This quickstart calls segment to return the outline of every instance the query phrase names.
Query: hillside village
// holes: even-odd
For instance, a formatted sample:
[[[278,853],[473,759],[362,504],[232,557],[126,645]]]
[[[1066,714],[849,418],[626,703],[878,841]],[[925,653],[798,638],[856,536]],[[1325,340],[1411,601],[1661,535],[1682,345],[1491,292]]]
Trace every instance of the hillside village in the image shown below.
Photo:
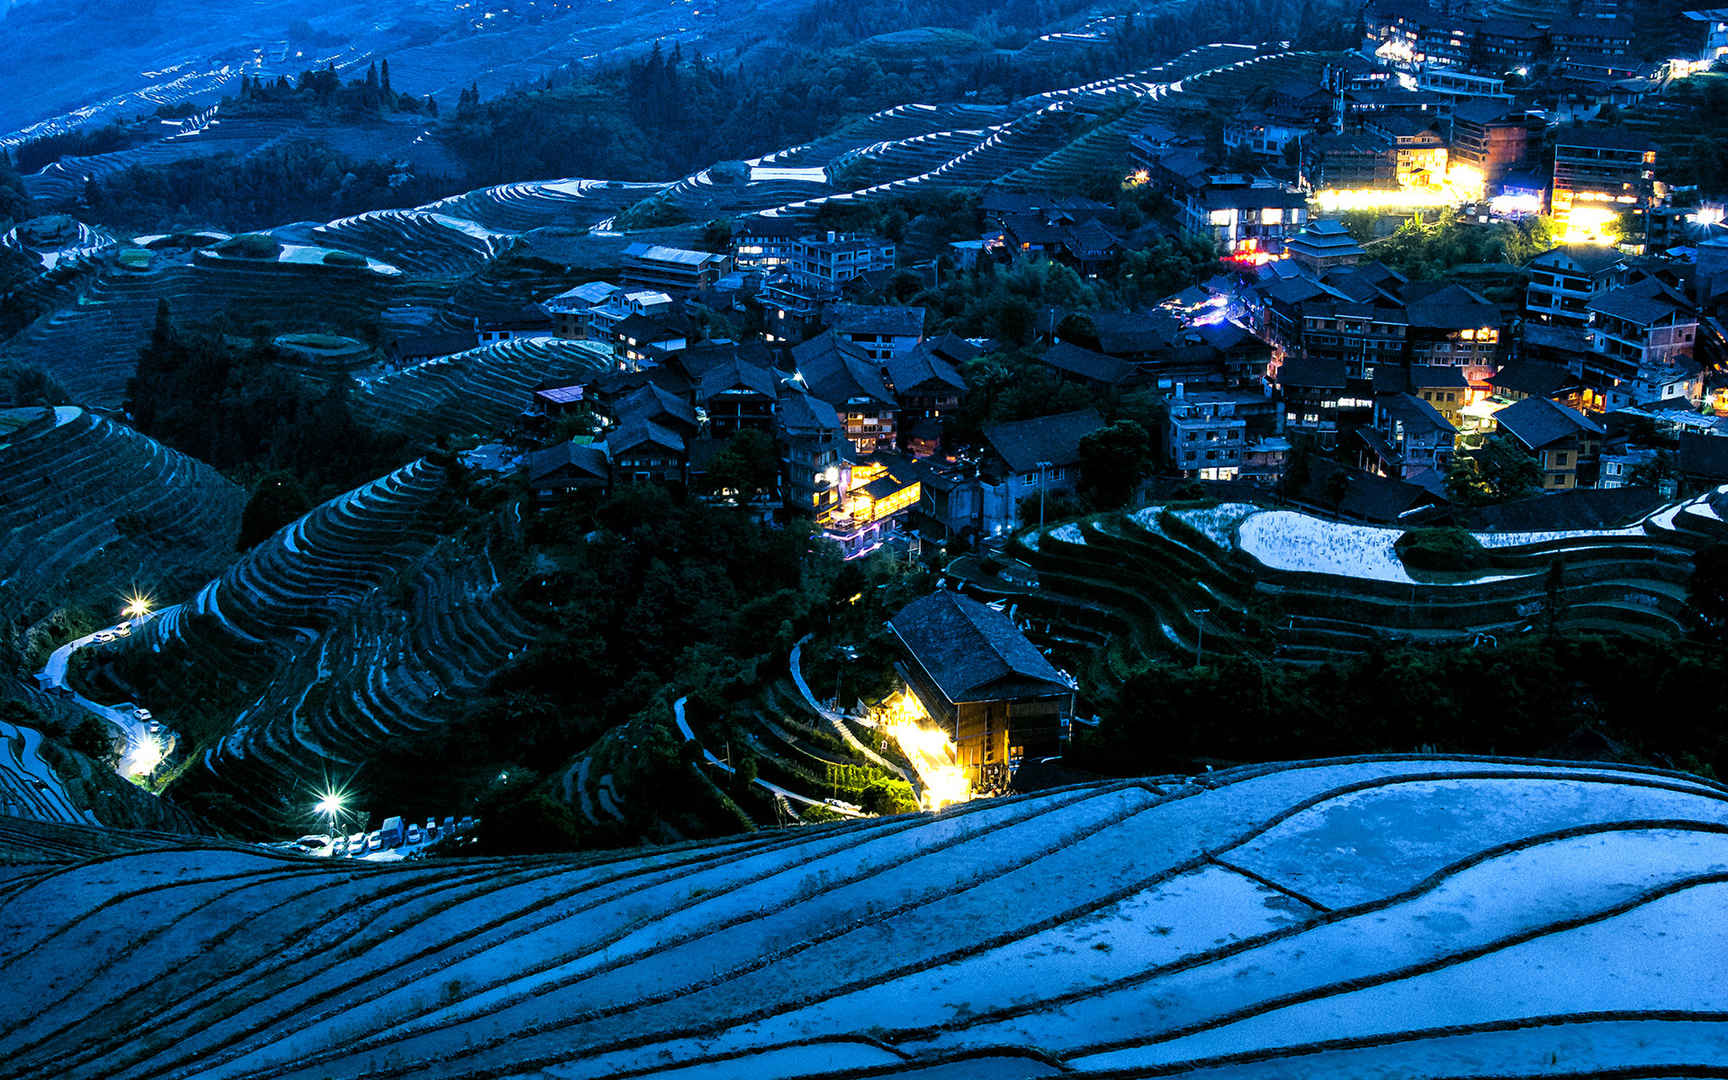
[[[509,1080],[513,1078],[1474,1078],[1723,1076],[1728,1068],[1728,784],[1728,11],[1663,0],[729,0],[216,6],[0,3],[0,53],[27,52],[0,94],[0,1078],[23,1080]]]
[[[1003,103],[893,106],[810,142],[671,181],[527,180],[317,223],[131,235],[77,220],[114,207],[104,187],[141,174],[115,150],[80,190],[52,164],[20,180],[23,203],[61,211],[7,232],[7,250],[42,266],[16,294],[43,309],[6,343],[18,407],[5,414],[20,530],[10,551],[24,707],[91,756],[242,831],[283,831],[331,769],[367,778],[369,817],[503,816],[541,844],[611,844],[941,805],[1125,767],[1189,769],[1256,758],[1253,740],[1217,736],[1220,752],[1142,730],[1134,702],[1256,669],[1280,688],[1238,718],[1272,746],[1283,693],[1306,701],[1321,678],[1364,679],[1397,647],[1414,686],[1445,682],[1431,649],[1521,656],[1518,679],[1587,669],[1599,649],[1694,648],[1717,632],[1709,610],[1728,485],[1727,172],[1713,146],[1728,31],[1721,11],[1482,9],[1375,1],[1362,8],[1347,48],[1207,43],[1146,68]],[[391,89],[389,64],[347,84],[332,70],[242,86],[225,140],[328,102],[440,131],[437,105]],[[1662,735],[1590,727],[1600,693],[1588,675],[1517,746],[1546,752],[1589,730],[1623,756],[1719,756],[1705,719]],[[96,445],[163,495],[118,531],[101,524],[99,476],[63,490],[55,462],[94,459]],[[707,61],[658,50],[619,77],[648,96]],[[1341,752],[1415,744],[1367,714],[1326,734]],[[103,628],[123,566],[161,614]],[[1139,39],[1138,23],[1105,19],[1061,44],[1080,53]],[[517,108],[465,87],[446,128]],[[113,567],[88,562],[75,537],[107,536]],[[559,671],[602,688],[574,710]],[[1445,735],[1468,749],[1505,745],[1469,726]],[[435,190],[436,179],[403,162],[403,193]],[[222,477],[175,464],[165,446],[215,465]],[[42,409],[39,387],[94,407]],[[680,800],[641,801],[675,775]],[[186,147],[217,129],[175,129]]]

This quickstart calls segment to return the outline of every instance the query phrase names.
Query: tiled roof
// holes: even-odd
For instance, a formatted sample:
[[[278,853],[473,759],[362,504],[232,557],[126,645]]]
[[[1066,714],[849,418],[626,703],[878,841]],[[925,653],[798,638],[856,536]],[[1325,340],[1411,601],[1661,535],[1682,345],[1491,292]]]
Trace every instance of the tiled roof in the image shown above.
[[[983,604],[949,591],[940,591],[910,603],[890,619],[890,627],[917,664],[951,703],[1063,694],[1072,688],[1006,615]]]
[[[1077,410],[1028,420],[992,425],[984,429],[985,439],[1015,474],[1035,472],[1041,460],[1057,466],[1078,463],[1080,439],[1105,425],[1102,416],[1092,408]]]
[[[1499,427],[1515,437],[1529,449],[1537,450],[1568,437],[1583,433],[1602,435],[1603,428],[1576,410],[1543,397],[1531,396],[1495,412],[1494,418]]]

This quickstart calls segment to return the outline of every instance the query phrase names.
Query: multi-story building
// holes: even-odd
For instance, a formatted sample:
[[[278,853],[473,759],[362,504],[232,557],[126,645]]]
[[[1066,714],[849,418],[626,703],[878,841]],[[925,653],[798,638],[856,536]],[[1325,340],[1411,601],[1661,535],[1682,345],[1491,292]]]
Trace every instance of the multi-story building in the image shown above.
[[[1240,473],[1243,449],[1246,444],[1246,420],[1237,414],[1235,395],[1229,392],[1204,391],[1191,393],[1178,383],[1168,403],[1166,451],[1168,461],[1185,475],[1205,480],[1232,480]]]
[[[1728,57],[1728,8],[1689,10],[1683,13],[1688,20],[1700,24],[1702,38],[1697,56],[1700,61],[1710,63]]]
[[[793,243],[788,268],[794,281],[809,286],[835,288],[866,274],[892,269],[895,261],[895,245],[883,238],[861,234],[849,234],[830,231],[821,236],[801,237]]]
[[[1579,486],[1580,466],[1593,466],[1604,434],[1602,427],[1575,410],[1543,397],[1529,397],[1497,411],[1493,417],[1499,431],[1537,460],[1542,473],[1541,485],[1544,491],[1569,490]]]
[[[1521,112],[1502,103],[1490,101],[1473,101],[1460,104],[1453,109],[1449,164],[1473,169],[1481,175],[1485,196],[1499,194],[1506,175],[1524,163],[1527,154],[1529,132],[1526,119]]]
[[[754,214],[735,228],[731,239],[731,249],[734,268],[743,271],[768,271],[784,266],[791,261],[797,241],[806,233],[807,226],[791,218],[769,218]]]
[[[1404,112],[1387,112],[1372,116],[1365,121],[1364,128],[1391,140],[1394,153],[1394,179],[1398,187],[1438,187],[1446,176],[1449,150],[1437,128],[1428,117]]]
[[[604,299],[581,311],[578,302],[568,302],[565,313],[553,312],[558,336],[579,340],[584,339],[603,343],[610,347],[615,340],[614,331],[621,322],[632,317],[664,317],[672,314],[674,303],[671,296],[658,290],[614,288]]]
[[[1676,396],[1697,397],[1698,368],[1691,360],[1699,323],[1696,310],[1682,294],[1653,276],[1611,290],[1588,302],[1590,350],[1585,356],[1583,374],[1586,387],[1600,395],[1601,404],[1609,410],[1650,400]]]
[[[1657,151],[1653,139],[1646,134],[1620,129],[1594,129],[1575,126],[1561,129],[1557,134],[1551,196],[1552,213],[1558,224],[1575,226],[1575,231],[1606,226],[1621,210],[1646,211],[1666,200],[1666,187],[1657,178]]]
[[[997,535],[1023,525],[1020,512],[1022,502],[1041,493],[1051,495],[1075,491],[1079,480],[1080,442],[1086,435],[1104,426],[1103,418],[1092,407],[1037,418],[987,426],[983,432],[988,450],[980,466],[985,480],[980,518],[981,530],[987,535]]]
[[[779,380],[770,369],[734,356],[717,363],[703,371],[693,387],[695,405],[712,438],[725,439],[746,428],[769,433],[773,432]]]
[[[1375,400],[1372,427],[1357,429],[1364,445],[1363,466],[1377,475],[1416,482],[1438,481],[1451,461],[1458,430],[1430,403],[1408,392],[1378,396]]]
[[[954,741],[956,762],[978,790],[1005,790],[1021,761],[1059,754],[1063,722],[1073,709],[1073,684],[1051,665],[1004,613],[950,591],[940,591],[910,603],[888,622],[903,655],[902,672],[922,709]]]
[[[1589,320],[1588,305],[1592,299],[1603,294],[1623,276],[1624,260],[1618,251],[1608,244],[1579,244],[1560,245],[1534,257],[1527,265],[1528,276],[1524,308],[1528,318],[1544,323],[1583,327]]]
[[[1345,377],[1370,381],[1381,366],[1398,363],[1404,354],[1410,335],[1409,317],[1403,308],[1387,303],[1341,301],[1336,303],[1309,305],[1303,310],[1299,344],[1304,355],[1314,359],[1340,363]]]
[[[846,303],[830,303],[825,308],[824,319],[835,335],[857,346],[871,359],[882,361],[901,355],[915,347],[922,339],[926,312],[923,307],[881,306]]]
[[[860,347],[829,330],[793,348],[792,353],[798,377],[813,395],[830,405],[841,418],[847,437],[860,455],[892,450],[896,444],[898,403],[886,384],[881,362],[871,357]]]
[[[1182,224],[1187,231],[1209,237],[1225,253],[1265,251],[1274,253],[1282,250],[1284,240],[1302,229],[1308,221],[1308,200],[1306,195],[1277,186],[1251,183],[1244,177],[1220,178],[1186,194],[1182,206]]]
[[[813,519],[823,526],[837,507],[841,476],[844,425],[833,407],[799,387],[788,383],[783,389],[776,414],[779,427],[784,477],[783,487],[788,513]]]
[[[725,255],[645,243],[633,243],[626,247],[623,258],[622,279],[625,285],[652,288],[676,295],[709,290],[731,269],[731,259]]]
[[[1397,154],[1391,138],[1377,132],[1358,130],[1320,135],[1304,143],[1305,175],[1314,189],[1351,190],[1377,189],[1388,190],[1396,188]]]
[[[1457,284],[1445,284],[1417,296],[1417,286],[1436,283],[1413,283],[1406,288],[1410,362],[1415,365],[1449,366],[1462,369],[1471,386],[1485,389],[1498,366],[1501,316],[1499,308],[1471,290]]]

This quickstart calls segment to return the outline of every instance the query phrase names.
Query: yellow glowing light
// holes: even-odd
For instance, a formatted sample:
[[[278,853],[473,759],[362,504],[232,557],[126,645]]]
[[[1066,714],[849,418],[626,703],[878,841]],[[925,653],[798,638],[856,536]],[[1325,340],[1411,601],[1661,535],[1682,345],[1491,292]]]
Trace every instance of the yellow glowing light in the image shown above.
[[[124,768],[127,775],[138,776],[149,776],[163,760],[162,749],[155,739],[146,737],[133,744],[124,763]]]
[[[140,618],[150,613],[153,599],[145,595],[137,593],[132,593],[125,598],[126,603],[121,613],[127,618]]]
[[[1605,206],[1584,206],[1574,205],[1568,215],[1561,239],[1563,243],[1612,243],[1618,239],[1618,224],[1616,211]]]
[[[945,732],[926,725],[927,716],[915,697],[908,692],[903,692],[888,701],[883,728],[895,741],[918,775],[922,792],[920,801],[923,808],[931,810],[966,801],[972,797],[971,783],[964,769],[954,761],[954,745]]]

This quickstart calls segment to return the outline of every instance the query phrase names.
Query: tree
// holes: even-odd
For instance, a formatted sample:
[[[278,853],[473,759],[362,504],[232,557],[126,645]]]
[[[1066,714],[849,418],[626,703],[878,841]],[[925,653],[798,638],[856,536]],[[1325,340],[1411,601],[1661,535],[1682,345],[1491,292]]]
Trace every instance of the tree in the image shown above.
[[[93,716],[86,716],[73,728],[67,743],[78,752],[101,761],[111,761],[115,755],[115,740],[112,732],[104,722]]]
[[[774,489],[778,473],[779,460],[771,438],[759,430],[748,428],[738,431],[710,461],[705,474],[705,492],[715,495],[729,495],[738,503],[745,503]]]
[[[1137,421],[1119,420],[1083,437],[1079,444],[1081,487],[1091,501],[1101,508],[1120,508],[1133,497],[1147,471],[1151,458],[1151,441],[1146,431]]]
[[[244,552],[275,533],[278,529],[302,516],[311,509],[311,501],[290,472],[276,472],[262,478],[252,492],[242,514],[236,550]]]
[[[32,200],[9,154],[0,149],[0,224],[25,220],[31,216]]]
[[[1453,501],[1468,506],[1483,506],[1528,496],[1539,493],[1542,473],[1536,460],[1498,434],[1487,439],[1478,450],[1455,456],[1447,469],[1446,484],[1448,495]]]
[[[1728,544],[1716,543],[1702,549],[1694,556],[1694,571],[1690,579],[1688,593],[1689,602],[1704,636],[1718,642],[1728,641]]]

